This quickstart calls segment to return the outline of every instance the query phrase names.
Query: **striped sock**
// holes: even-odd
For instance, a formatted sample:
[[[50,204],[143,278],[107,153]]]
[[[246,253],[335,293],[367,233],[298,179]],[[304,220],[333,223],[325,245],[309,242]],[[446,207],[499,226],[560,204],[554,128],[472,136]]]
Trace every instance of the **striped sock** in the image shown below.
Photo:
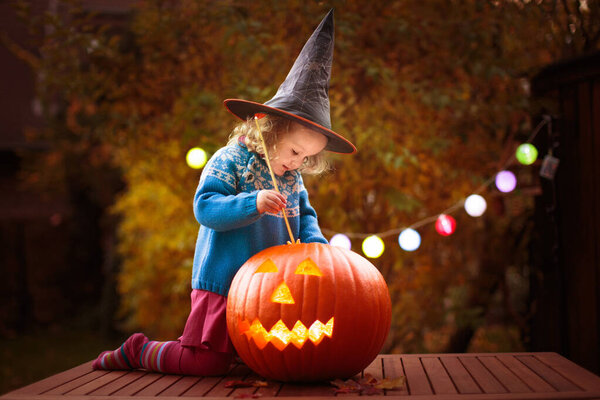
[[[178,342],[169,341],[165,342],[153,341],[149,341],[143,345],[139,358],[139,362],[140,368],[158,372],[171,372],[172,370],[171,366],[166,366],[167,354],[171,345],[175,344]]]
[[[148,340],[142,333],[136,333],[128,338],[120,347],[112,351],[106,351],[100,354],[92,364],[93,369],[114,370],[126,370],[139,368],[139,364],[137,362],[137,355],[144,344],[148,342]]]

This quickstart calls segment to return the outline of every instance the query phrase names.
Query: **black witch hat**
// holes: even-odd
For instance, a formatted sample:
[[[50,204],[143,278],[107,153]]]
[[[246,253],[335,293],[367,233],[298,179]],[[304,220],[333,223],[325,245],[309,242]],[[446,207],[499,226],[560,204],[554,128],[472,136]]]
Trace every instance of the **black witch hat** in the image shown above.
[[[329,140],[325,149],[337,153],[352,153],[357,152],[355,146],[343,137],[331,130],[329,94],[329,84],[333,57],[334,37],[334,30],[333,9],[324,18],[308,40],[296,60],[285,80],[280,86],[274,97],[263,104],[239,99],[228,99],[223,102],[228,110],[241,119],[246,120],[253,117],[257,114],[268,114],[277,115],[292,120],[327,136]]]

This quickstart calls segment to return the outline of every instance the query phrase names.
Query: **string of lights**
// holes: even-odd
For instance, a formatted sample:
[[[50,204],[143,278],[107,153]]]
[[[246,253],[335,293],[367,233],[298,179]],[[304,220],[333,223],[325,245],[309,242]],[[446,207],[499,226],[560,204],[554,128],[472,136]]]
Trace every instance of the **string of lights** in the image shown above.
[[[351,249],[351,239],[363,239],[362,246],[363,253],[369,258],[376,258],[383,254],[385,247],[383,238],[398,235],[399,246],[406,251],[414,251],[420,247],[421,239],[417,229],[425,225],[435,222],[437,232],[444,237],[452,234],[456,227],[456,220],[450,215],[462,208],[472,217],[478,217],[484,214],[487,204],[482,194],[494,181],[498,190],[507,193],[515,189],[517,183],[515,175],[506,169],[515,159],[523,165],[531,165],[538,159],[538,151],[531,143],[544,126],[548,126],[550,136],[552,119],[549,115],[545,115],[529,136],[505,162],[497,173],[488,179],[467,197],[461,199],[440,212],[426,217],[415,222],[408,226],[372,233],[338,232],[322,227],[322,232],[331,237],[329,244]],[[553,157],[551,149],[542,166],[542,172],[553,175],[559,161]]]
[[[329,244],[351,249],[351,239],[362,239],[362,251],[368,258],[378,258],[383,254],[385,247],[383,238],[398,235],[398,241],[401,248],[406,251],[413,251],[419,248],[421,243],[421,237],[417,230],[423,226],[435,222],[436,231],[443,236],[450,236],[456,230],[456,220],[450,215],[463,208],[471,217],[479,217],[485,213],[487,206],[485,199],[481,194],[494,182],[498,190],[505,193],[511,192],[516,188],[517,182],[516,176],[506,168],[516,160],[523,165],[531,165],[538,159],[538,151],[532,142],[544,126],[547,126],[549,136],[552,137],[552,117],[545,114],[530,135],[503,164],[497,173],[489,178],[467,197],[461,199],[440,212],[421,219],[408,226],[390,229],[382,232],[369,233],[351,232],[338,232],[322,227],[322,232],[331,237]],[[207,155],[205,151],[197,146],[188,151],[186,158],[187,165],[195,169],[203,168],[207,160]],[[553,179],[560,160],[554,157],[550,148],[542,163],[540,175],[547,179]]]

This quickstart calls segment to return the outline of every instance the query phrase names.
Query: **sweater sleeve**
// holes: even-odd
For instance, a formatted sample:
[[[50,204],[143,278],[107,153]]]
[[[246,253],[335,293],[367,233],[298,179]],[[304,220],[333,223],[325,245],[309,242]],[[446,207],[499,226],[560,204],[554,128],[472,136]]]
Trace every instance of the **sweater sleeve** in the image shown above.
[[[317,215],[315,210],[310,204],[307,191],[304,188],[300,193],[299,203],[300,211],[300,242],[305,243],[318,242],[327,244],[328,242],[323,235],[318,224]]]
[[[194,198],[194,215],[200,224],[217,231],[225,231],[244,227],[258,220],[261,216],[257,209],[256,200],[258,191],[236,193],[237,177],[236,172],[240,162],[235,152],[232,156],[225,147],[215,154],[207,164],[204,170]]]

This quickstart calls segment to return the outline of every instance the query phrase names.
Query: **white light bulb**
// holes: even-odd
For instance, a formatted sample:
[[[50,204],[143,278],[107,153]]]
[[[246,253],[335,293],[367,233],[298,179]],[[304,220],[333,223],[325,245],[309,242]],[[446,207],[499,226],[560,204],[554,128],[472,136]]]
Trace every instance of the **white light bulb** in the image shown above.
[[[335,234],[330,240],[329,243],[331,246],[335,246],[343,248],[349,250],[351,249],[351,242],[348,236],[344,235],[345,234],[337,233],[339,234]]]
[[[475,194],[468,196],[465,202],[464,207],[466,211],[470,216],[474,217],[478,217],[482,215],[485,211],[487,207],[486,201],[482,196]]]
[[[398,238],[399,244],[402,249],[406,251],[413,251],[419,248],[421,242],[421,238],[418,232],[413,229],[409,228],[402,231]]]

